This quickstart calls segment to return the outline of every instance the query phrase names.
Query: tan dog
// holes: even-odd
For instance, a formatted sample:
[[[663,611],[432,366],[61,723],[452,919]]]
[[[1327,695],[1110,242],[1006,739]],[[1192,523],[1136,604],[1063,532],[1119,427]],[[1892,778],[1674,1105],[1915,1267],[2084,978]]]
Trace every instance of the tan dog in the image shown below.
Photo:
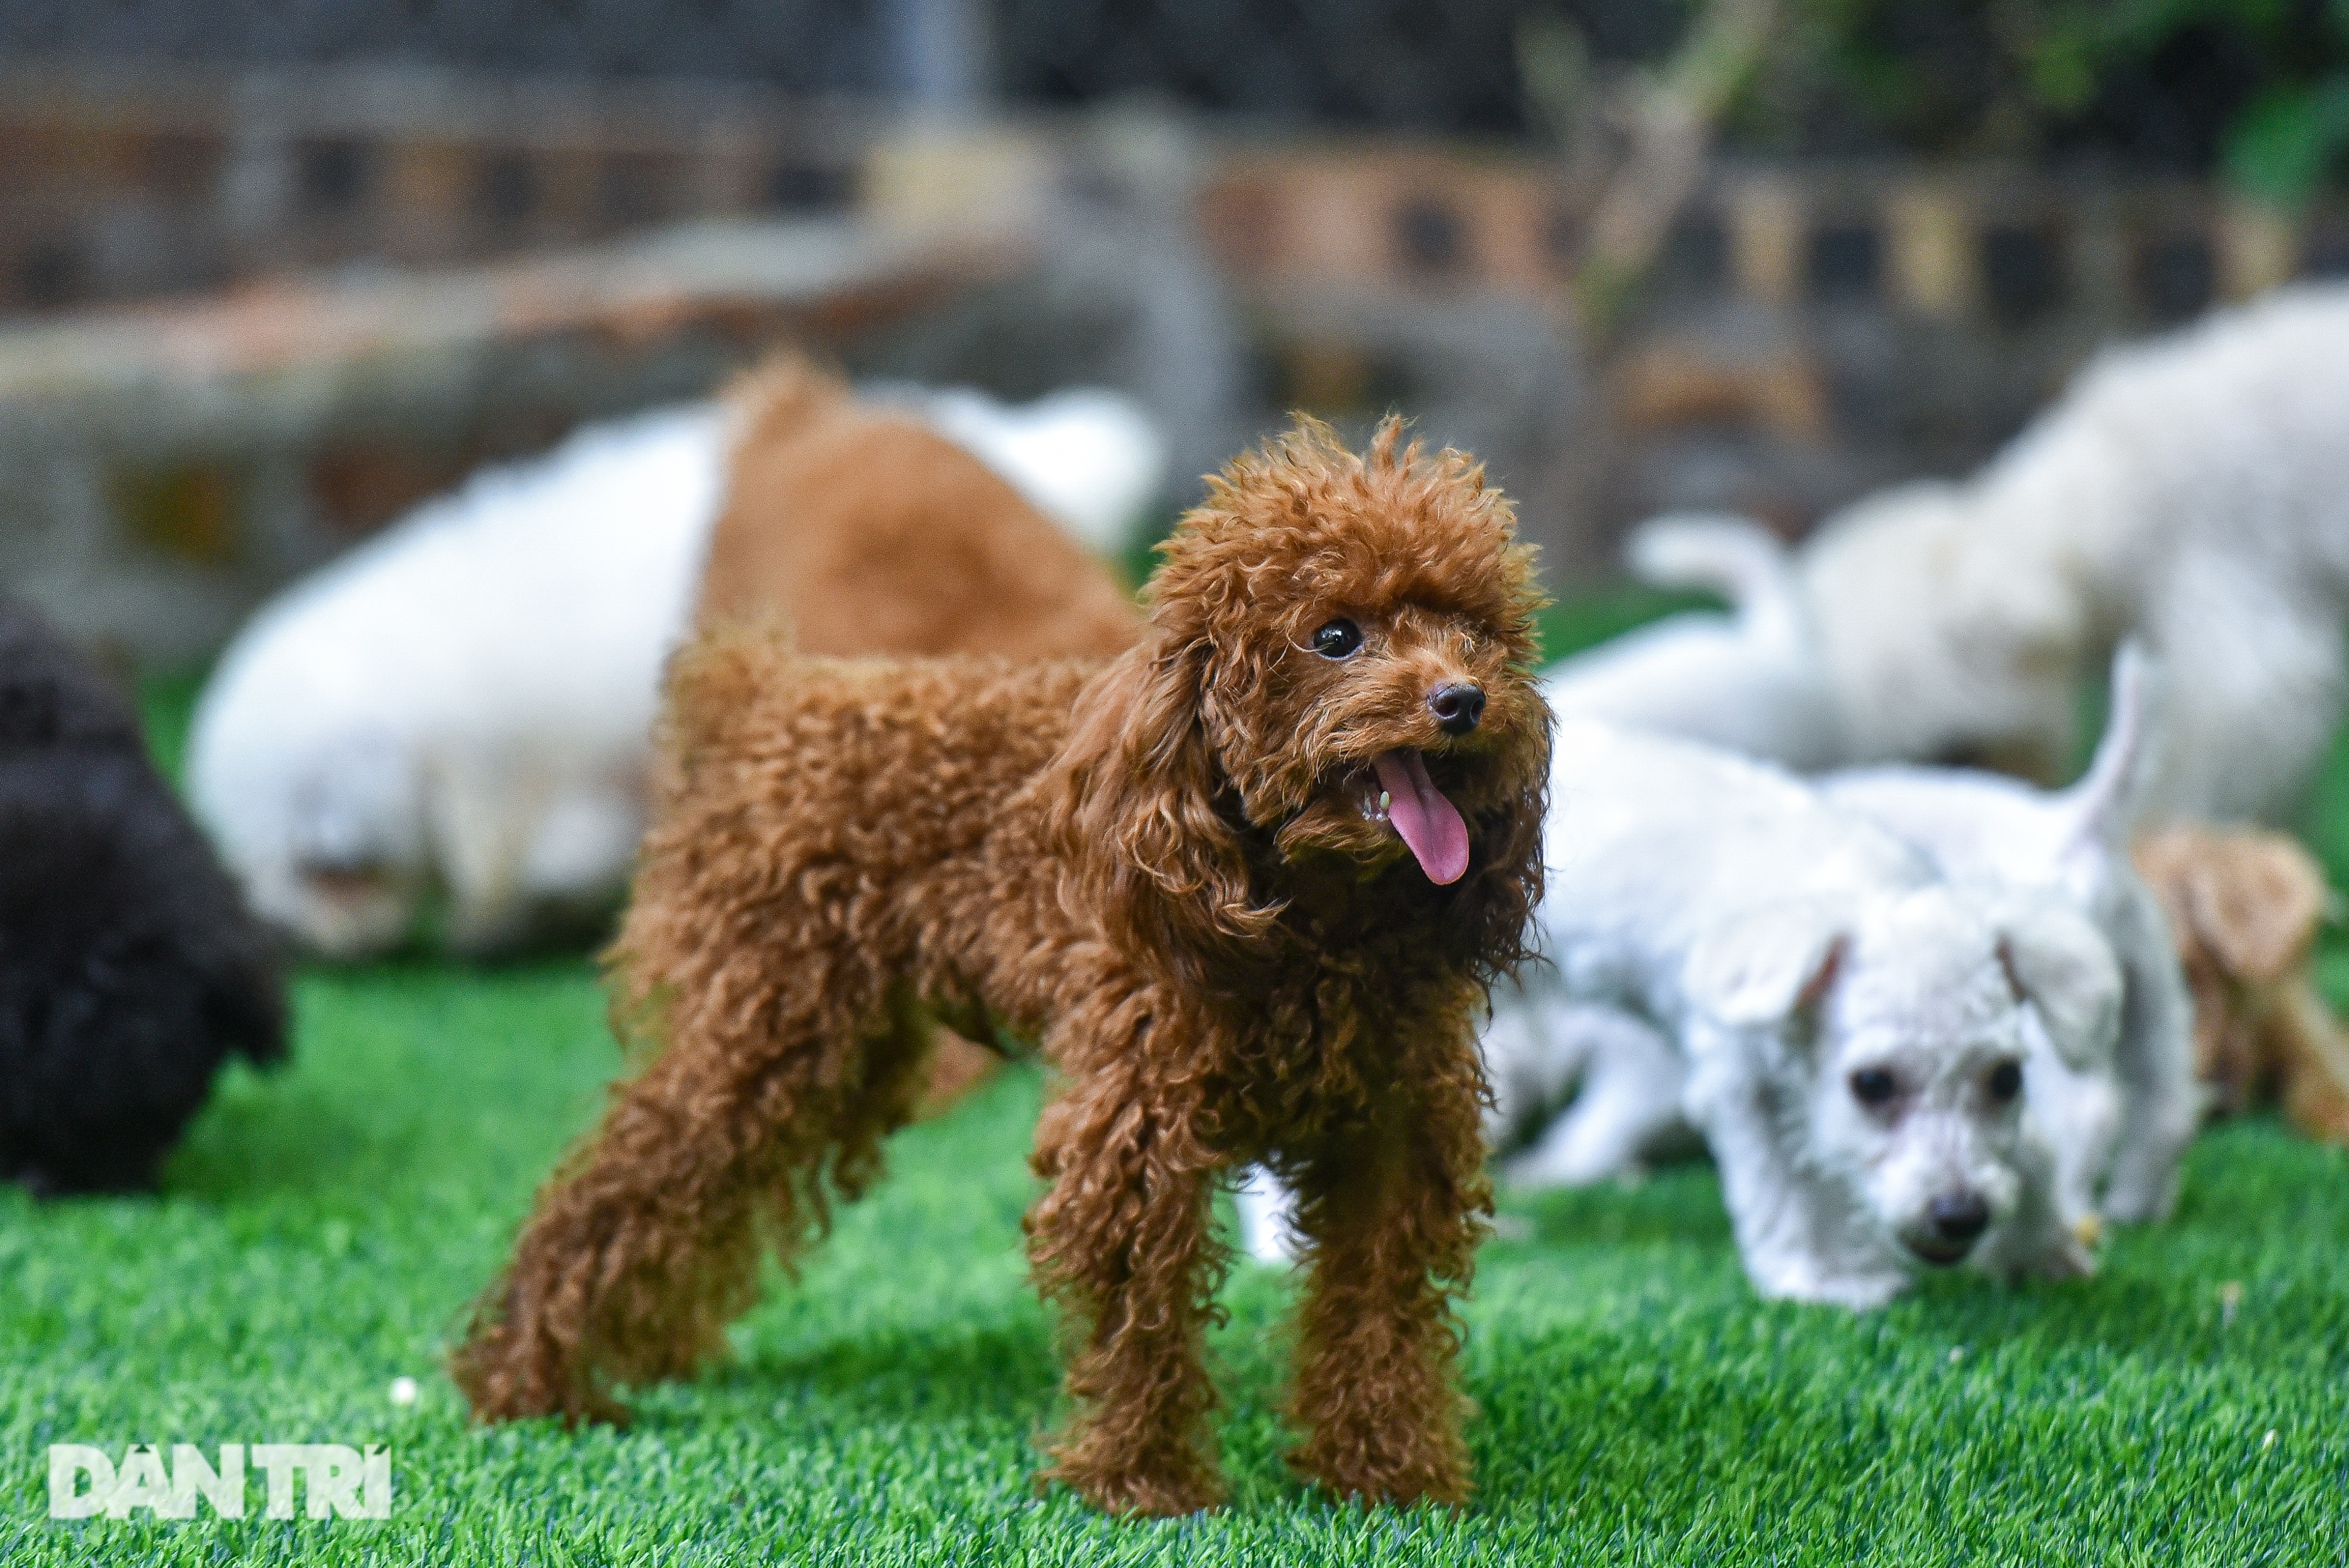
[[[737,423],[723,508],[711,539],[698,600],[698,620],[753,620],[779,613],[802,654],[854,657],[988,653],[1029,659],[1115,656],[1139,637],[1140,612],[1103,566],[976,456],[907,412],[856,400],[843,383],[792,357],[750,374],[728,394]]]
[[[2195,1005],[2198,1076],[2214,1090],[2212,1110],[2230,1115],[2278,1100],[2295,1127],[2313,1137],[2349,1144],[2349,1045],[2312,981],[2310,956],[2330,895],[2322,869],[2302,847],[2289,836],[2265,831],[2180,826],[2145,836],[2133,847],[2137,866],[2167,910]]]

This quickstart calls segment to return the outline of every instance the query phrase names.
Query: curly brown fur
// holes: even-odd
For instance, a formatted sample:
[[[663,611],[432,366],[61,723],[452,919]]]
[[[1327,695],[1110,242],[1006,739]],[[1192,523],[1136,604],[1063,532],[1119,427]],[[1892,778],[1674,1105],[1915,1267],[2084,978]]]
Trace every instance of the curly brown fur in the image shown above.
[[[2349,1045],[2313,982],[2309,961],[2330,895],[2322,869],[2305,850],[2286,836],[2261,831],[2176,826],[2144,837],[2133,848],[2137,867],[2166,908],[2195,1004],[2198,1076],[2213,1089],[2213,1109],[2230,1114],[2278,1100],[2294,1125],[2312,1137],[2349,1144]]]
[[[1133,644],[1141,629],[1134,606],[1102,566],[977,457],[906,414],[856,400],[843,382],[794,357],[754,371],[728,393],[737,425],[721,511],[704,570],[698,608],[701,619],[747,620],[780,612],[803,654],[844,656],[995,653],[1028,659],[1115,655]]]
[[[999,654],[1026,659],[1114,656],[1133,645],[1143,631],[1139,610],[1103,566],[978,458],[901,410],[859,401],[843,380],[796,355],[780,356],[746,375],[726,391],[735,427],[722,510],[703,570],[696,614],[701,625],[779,620],[802,654],[840,656]],[[1002,1060],[1000,1054],[921,1019],[935,1041],[917,1114],[938,1115],[985,1082]]]
[[[880,1173],[882,1138],[911,1113],[926,1046],[912,1004],[932,1002],[956,1024],[1039,1038],[1061,1085],[1038,1127],[1033,1166],[1050,1184],[1026,1221],[1037,1282],[1064,1309],[1071,1407],[1048,1471],[1112,1512],[1183,1513],[1220,1499],[1203,1341],[1226,1256],[1208,1225],[1214,1185],[1237,1166],[1270,1160],[1300,1187],[1310,1266],[1290,1408],[1306,1433],[1294,1464],[1341,1497],[1460,1501],[1469,1491],[1452,1313],[1487,1212],[1473,1021],[1490,982],[1519,962],[1538,870],[1549,718],[1528,678],[1537,595],[1506,504],[1464,456],[1402,449],[1392,421],[1360,459],[1312,422],[1233,464],[1165,547],[1144,641],[1110,664],[815,661],[750,633],[707,636],[675,669],[665,740],[672,774],[613,965],[620,1004],[661,1046],[644,1075],[618,1085],[602,1127],[547,1187],[453,1367],[481,1417],[617,1416],[616,1386],[686,1372],[751,1299],[762,1245],[790,1259],[824,1220],[827,1195],[854,1196]],[[1381,815],[1372,761],[1402,766],[1414,753],[1463,819],[1466,870],[1438,886]],[[1482,688],[1483,722],[1447,733],[1430,694],[1453,682]],[[1360,625],[1360,650],[1337,659],[1314,652],[1315,631],[1341,616]]]

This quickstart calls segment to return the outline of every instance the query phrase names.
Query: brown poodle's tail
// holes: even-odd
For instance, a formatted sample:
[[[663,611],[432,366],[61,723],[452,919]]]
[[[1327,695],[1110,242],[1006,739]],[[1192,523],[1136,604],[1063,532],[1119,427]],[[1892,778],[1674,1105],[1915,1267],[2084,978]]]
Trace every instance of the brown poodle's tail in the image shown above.
[[[667,665],[655,739],[657,755],[671,766],[693,756],[739,754],[747,738],[739,733],[746,722],[755,723],[761,695],[797,685],[812,660],[798,653],[790,627],[779,615],[771,614],[749,620],[715,622],[672,654]]]

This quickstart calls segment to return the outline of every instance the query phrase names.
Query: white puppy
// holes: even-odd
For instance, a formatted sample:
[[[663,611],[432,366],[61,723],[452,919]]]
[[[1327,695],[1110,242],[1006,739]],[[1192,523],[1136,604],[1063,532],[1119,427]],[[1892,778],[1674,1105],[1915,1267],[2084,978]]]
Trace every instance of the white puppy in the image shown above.
[[[2303,795],[2341,715],[2349,597],[2349,286],[2304,285],[2214,317],[2187,332],[2098,357],[2054,406],[1968,483],[1915,483],[1872,494],[1833,516],[1789,559],[1764,530],[1659,518],[1634,536],[1633,568],[1657,586],[1712,587],[1742,607],[1738,618],[1679,617],[1568,662],[1592,680],[1580,711],[1806,768],[1899,762],[1971,763],[2051,780],[2071,752],[2079,689],[2133,633],[2165,664],[2167,748],[2143,803],[2149,817],[2286,821]]]
[[[482,951],[519,939],[554,907],[600,905],[624,876],[641,830],[643,779],[662,660],[684,627],[718,500],[725,417],[716,405],[696,405],[584,430],[542,460],[488,471],[273,600],[231,645],[199,701],[187,760],[192,803],[258,911],[327,957],[354,958],[392,948],[408,933],[424,893],[436,883],[448,893],[448,940],[460,950]]]
[[[2107,354],[2090,365],[2062,400],[1968,483],[1910,485],[1874,498],[1829,521],[1800,556],[1801,587],[1853,762],[1948,760],[1971,755],[2045,776],[2069,752],[2076,690],[2132,630],[2164,664],[2167,749],[2145,805],[2154,817],[2279,820],[2300,803],[2341,713],[2349,586],[2349,288],[2309,286],[2283,290],[2166,339]]]
[[[2179,1162],[2199,1120],[2201,1098],[2193,1078],[2193,1013],[2171,933],[2159,902],[2137,872],[2128,852],[2143,781],[2160,748],[2153,742],[2156,679],[2134,644],[2125,644],[2116,661],[2110,721],[2092,765],[2078,783],[2063,792],[2047,793],[2006,778],[1960,770],[1895,768],[1854,771],[1818,781],[1826,800],[1870,816],[1926,854],[1952,881],[2047,891],[2075,908],[2105,934],[2121,971],[2124,1001],[2114,1075],[2071,1076],[2054,1067],[2033,1084],[2035,1105],[2057,1128],[2065,1210],[2133,1222],[2166,1217],[2175,1199]],[[2104,1127],[2113,1128],[2113,1147],[2099,1147]]]
[[[603,913],[625,886],[644,820],[643,791],[662,661],[684,635],[720,494],[731,436],[727,410],[715,401],[587,427],[543,457],[486,471],[267,604],[226,651],[199,702],[190,742],[189,782],[196,809],[258,911],[320,954],[347,960],[388,950],[409,934],[429,891],[446,894],[445,940],[460,952],[491,952]],[[900,393],[1082,540],[1112,536],[1157,498],[1164,452],[1146,419],[1115,394],[1079,391],[1014,410],[971,392]]]
[[[1686,1072],[1681,1106],[1713,1150],[1748,1277],[1766,1295],[1872,1307],[1902,1289],[1915,1266],[1971,1261],[1997,1273],[2070,1274],[2092,1265],[2062,1210],[2050,1130],[2031,1111],[2029,1059],[2045,1050],[2075,1074],[2109,1071],[2119,1010],[2119,976],[2104,939],[2062,900],[1942,881],[1921,854],[1780,772],[1694,745],[1569,719],[1557,734],[1545,854],[1555,889],[1538,918],[1556,967],[1528,979],[1515,1027],[1550,1036],[1539,1051],[1557,1058],[1555,1031],[1588,1030],[1592,1002],[1628,1015],[1676,1049]]]

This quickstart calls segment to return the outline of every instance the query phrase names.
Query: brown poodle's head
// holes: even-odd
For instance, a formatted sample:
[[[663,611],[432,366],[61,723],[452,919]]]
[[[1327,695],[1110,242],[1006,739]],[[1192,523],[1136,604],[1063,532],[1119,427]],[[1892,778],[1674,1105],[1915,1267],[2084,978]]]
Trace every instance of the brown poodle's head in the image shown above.
[[[1253,936],[1279,915],[1281,869],[1309,864],[1366,882],[1413,877],[1417,890],[1457,888],[1457,913],[1493,905],[1488,946],[1513,949],[1539,878],[1537,849],[1549,718],[1528,673],[1535,655],[1531,550],[1515,542],[1510,509],[1467,456],[1402,445],[1400,421],[1389,419],[1363,456],[1348,452],[1327,427],[1312,420],[1231,463],[1162,549],[1146,639],[1091,689],[1067,757],[1084,776],[1071,781],[1070,848],[1099,867],[1112,919],[1130,903],[1127,936]]]

